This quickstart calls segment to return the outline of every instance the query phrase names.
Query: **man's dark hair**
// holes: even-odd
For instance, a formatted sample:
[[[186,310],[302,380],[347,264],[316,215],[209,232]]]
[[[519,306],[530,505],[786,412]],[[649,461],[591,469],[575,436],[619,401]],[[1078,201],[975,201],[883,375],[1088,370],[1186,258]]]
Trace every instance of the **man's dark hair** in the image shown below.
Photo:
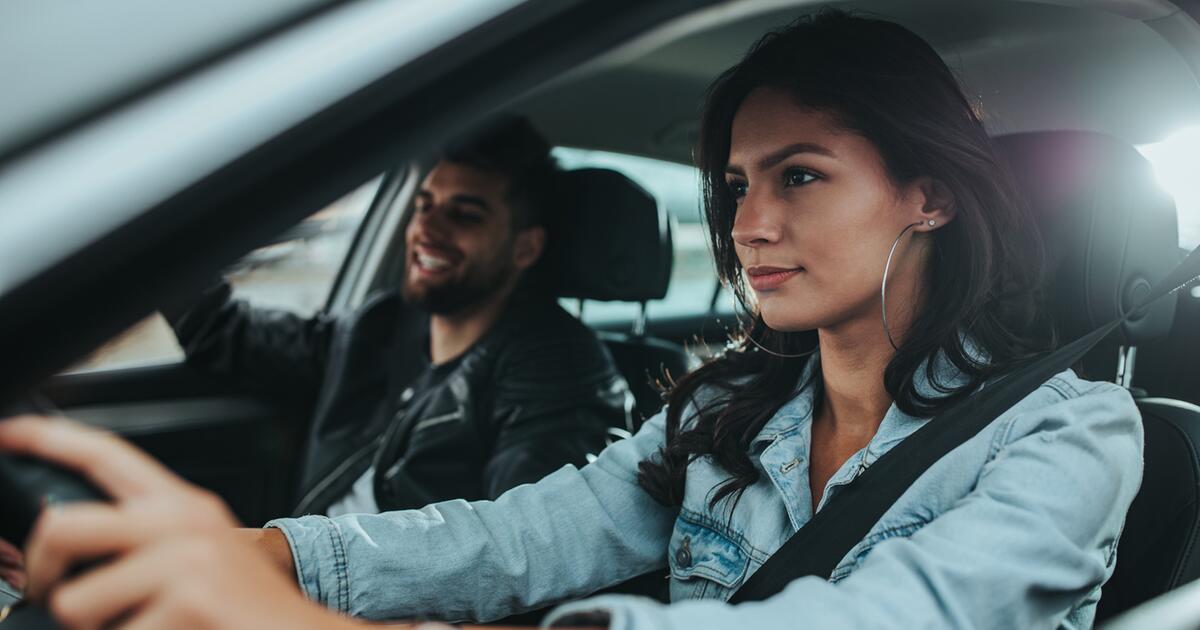
[[[559,169],[550,153],[551,145],[526,118],[513,115],[503,115],[486,121],[446,146],[442,152],[441,159],[503,176],[508,180],[506,199],[512,209],[512,225],[515,230],[541,225],[549,230],[550,209],[554,201]]]

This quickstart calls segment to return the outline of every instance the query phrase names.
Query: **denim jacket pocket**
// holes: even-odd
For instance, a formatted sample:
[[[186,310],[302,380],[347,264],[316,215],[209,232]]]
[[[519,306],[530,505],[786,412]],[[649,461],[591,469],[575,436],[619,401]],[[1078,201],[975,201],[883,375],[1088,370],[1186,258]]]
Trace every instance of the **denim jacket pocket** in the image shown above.
[[[743,581],[750,563],[750,556],[730,537],[682,514],[676,521],[668,549],[668,562],[671,575],[673,600],[720,597],[731,592]]]

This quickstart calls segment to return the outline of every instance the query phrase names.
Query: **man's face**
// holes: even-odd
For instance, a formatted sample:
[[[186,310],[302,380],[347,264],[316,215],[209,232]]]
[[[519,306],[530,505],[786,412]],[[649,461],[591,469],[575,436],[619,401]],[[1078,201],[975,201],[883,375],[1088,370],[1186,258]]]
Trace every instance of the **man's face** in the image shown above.
[[[435,314],[452,315],[479,305],[514,283],[521,271],[534,263],[541,251],[543,237],[541,227],[515,231],[512,225],[512,210],[506,198],[508,183],[504,176],[459,164],[442,161],[424,179],[416,198],[414,215],[406,230],[407,253],[403,293],[408,302]]]

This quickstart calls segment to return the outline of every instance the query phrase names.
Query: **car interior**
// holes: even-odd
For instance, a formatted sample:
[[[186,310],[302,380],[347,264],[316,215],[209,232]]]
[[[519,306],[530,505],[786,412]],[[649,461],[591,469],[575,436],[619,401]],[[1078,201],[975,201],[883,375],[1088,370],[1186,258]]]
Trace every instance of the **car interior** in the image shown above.
[[[634,302],[644,311],[648,302],[665,298],[671,277],[673,250],[671,222],[665,210],[654,197],[627,177],[613,170],[586,168],[566,172],[564,207],[570,209],[566,219],[557,224],[558,233],[553,236],[547,254],[547,265],[559,275],[557,294],[561,299],[579,299],[581,305],[590,300]],[[629,386],[635,399],[628,429],[633,431],[662,406],[661,389],[654,385],[668,374],[682,375],[688,370],[690,361],[681,344],[646,334],[644,316],[639,314],[639,320],[627,331],[601,331],[600,335]]]
[[[1173,201],[1156,185],[1150,165],[1133,147],[1103,133],[1073,131],[1015,133],[997,139],[1039,223],[1054,271],[1050,308],[1060,337],[1076,339],[1133,307],[1136,293],[1149,294],[1151,279],[1164,278],[1179,262],[1176,214]],[[1145,455],[1145,480],[1166,477],[1173,479],[1162,488],[1145,482],[1129,513],[1117,553],[1117,570],[1104,588],[1097,615],[1101,621],[1197,577],[1191,544],[1199,521],[1194,506],[1197,458],[1194,427],[1200,417],[1200,407],[1180,400],[1135,395],[1146,428]],[[1095,366],[1115,372],[1120,356],[1127,356],[1137,345],[1167,338],[1175,322],[1176,294],[1137,314],[1091,353],[1079,370]],[[1134,374],[1124,374],[1126,385]]]
[[[1164,186],[1145,149],[1200,123],[1200,3],[1181,0],[958,0],[814,2],[799,0],[733,0],[725,2],[577,3],[568,9],[537,2],[496,33],[516,37],[523,23],[533,24],[526,44],[466,51],[439,83],[422,56],[396,77],[413,79],[393,108],[338,110],[356,124],[325,124],[303,147],[329,155],[284,168],[267,157],[293,149],[263,141],[223,167],[222,180],[254,164],[267,164],[230,193],[237,207],[214,204],[214,185],[185,187],[187,203],[176,225],[150,216],[140,219],[135,248],[128,233],[72,255],[39,286],[17,290],[0,274],[0,325],[16,356],[41,356],[29,364],[41,394],[69,416],[120,432],[189,480],[218,492],[249,526],[288,513],[306,410],[278,406],[186,366],[178,357],[73,370],[67,367],[170,300],[187,300],[210,273],[262,245],[317,238],[313,226],[297,222],[367,182],[372,182],[316,308],[333,312],[354,309],[374,291],[395,287],[403,266],[403,231],[417,184],[431,166],[430,145],[477,118],[501,110],[523,113],[554,143],[567,174],[562,223],[546,255],[562,305],[598,332],[633,391],[627,427],[614,427],[613,440],[633,432],[662,406],[664,387],[719,351],[740,325],[728,292],[716,279],[701,223],[699,181],[692,163],[705,87],[760,35],[824,4],[875,14],[907,26],[930,41],[960,77],[1034,212],[1054,269],[1048,301],[1060,340],[1071,341],[1132,308],[1200,241],[1200,206]],[[1101,622],[1200,577],[1200,406],[1200,291],[1186,288],[1129,320],[1076,368],[1087,378],[1117,382],[1133,391],[1145,425],[1145,476],[1118,548],[1116,573],[1104,589],[1097,620]],[[240,21],[241,30],[220,29],[216,17],[159,70],[122,75],[127,95],[96,110],[113,111],[202,68],[254,52],[247,42],[286,36],[350,3],[297,2],[289,8],[244,15],[222,4],[213,14]],[[42,354],[23,331],[74,331],[78,317],[43,315],[89,298],[87,279],[67,282],[61,277],[119,244],[141,253],[123,267],[98,268],[114,286],[99,303],[104,312],[78,340]],[[7,130],[0,114],[0,192],[40,143],[86,129],[89,119],[64,116],[52,137],[32,118]],[[478,104],[430,108],[465,81],[479,85]],[[191,236],[215,244],[182,246],[184,218],[218,205]],[[504,74],[505,63],[533,68],[521,82],[496,88],[487,73]],[[556,34],[566,24],[593,24],[592,35],[568,43]],[[434,121],[417,132],[403,125],[426,119]],[[149,272],[146,260],[172,260]]]

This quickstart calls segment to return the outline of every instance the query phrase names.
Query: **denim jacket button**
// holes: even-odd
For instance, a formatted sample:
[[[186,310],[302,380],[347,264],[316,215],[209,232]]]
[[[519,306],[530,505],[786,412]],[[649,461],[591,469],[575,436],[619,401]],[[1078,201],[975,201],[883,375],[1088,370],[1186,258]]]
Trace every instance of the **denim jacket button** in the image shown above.
[[[681,568],[687,568],[691,566],[692,562],[692,556],[690,550],[690,536],[685,536],[682,541],[681,546],[676,550],[675,557],[677,565]]]

